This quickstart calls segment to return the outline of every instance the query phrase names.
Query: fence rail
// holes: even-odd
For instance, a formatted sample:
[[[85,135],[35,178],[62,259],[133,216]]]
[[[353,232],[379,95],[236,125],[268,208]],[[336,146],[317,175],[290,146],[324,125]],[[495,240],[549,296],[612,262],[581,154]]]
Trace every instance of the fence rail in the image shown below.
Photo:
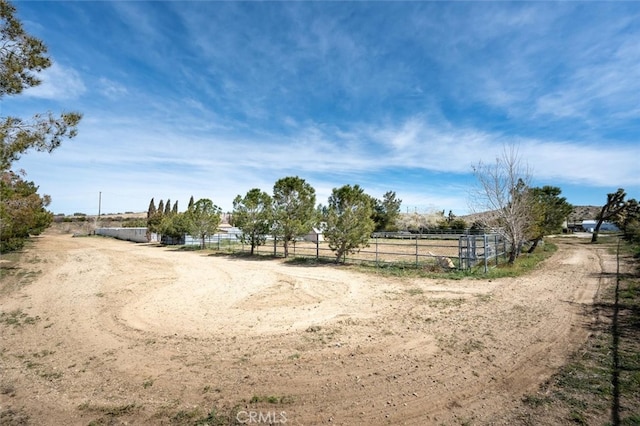
[[[373,264],[377,266],[388,265],[400,265],[418,268],[435,268],[449,270],[455,269],[466,270],[479,266],[484,267],[485,273],[491,266],[497,266],[506,254],[506,244],[503,236],[499,234],[478,234],[465,232],[464,234],[444,233],[419,234],[403,233],[381,233],[373,234],[368,246],[355,253],[345,255],[342,260],[346,262]],[[289,255],[294,257],[336,260],[335,253],[323,239],[321,234],[314,234],[312,240],[300,239],[290,242]],[[207,248],[234,253],[250,252],[250,245],[242,243],[241,234],[228,232],[206,236],[204,242]],[[96,233],[117,238],[140,242],[146,241],[146,228],[99,228]],[[255,254],[266,254],[284,257],[283,241],[268,236],[266,244],[255,248]],[[178,239],[163,239],[164,244],[176,244],[190,246],[202,244],[201,239],[186,236]]]
[[[484,267],[485,272],[491,267],[499,264],[505,255],[505,240],[500,234],[440,234],[404,234],[394,237],[375,235],[369,240],[369,245],[352,254],[348,254],[341,260],[352,263],[374,264],[378,266],[395,264],[419,268],[468,269],[478,266]],[[335,253],[320,236],[313,241],[299,239],[289,243],[289,253],[290,257],[336,260]],[[216,234],[205,238],[205,246],[212,249],[223,250],[234,253],[250,252],[250,245],[242,243],[238,236],[226,234]],[[282,241],[269,236],[264,245],[256,247],[254,253],[271,255],[279,257],[284,257],[284,247]],[[187,237],[185,245],[199,245],[202,241]]]

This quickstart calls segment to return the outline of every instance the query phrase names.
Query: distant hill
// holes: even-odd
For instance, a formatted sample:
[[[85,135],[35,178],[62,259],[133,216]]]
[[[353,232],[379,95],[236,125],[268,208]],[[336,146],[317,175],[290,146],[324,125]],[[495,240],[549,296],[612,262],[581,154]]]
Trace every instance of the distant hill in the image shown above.
[[[569,215],[569,222],[580,222],[583,220],[595,220],[597,216],[600,212],[603,206],[574,206],[573,212]]]
[[[574,208],[568,219],[569,224],[580,223],[584,220],[595,220],[600,212],[602,208],[601,206],[574,206]],[[463,216],[460,217],[464,220],[469,224],[470,224],[482,217],[484,213],[477,213],[469,215]]]

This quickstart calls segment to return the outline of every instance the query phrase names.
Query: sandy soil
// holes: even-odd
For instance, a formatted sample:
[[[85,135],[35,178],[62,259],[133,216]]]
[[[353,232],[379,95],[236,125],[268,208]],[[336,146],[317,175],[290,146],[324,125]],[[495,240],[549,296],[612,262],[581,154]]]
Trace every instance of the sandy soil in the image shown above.
[[[518,279],[449,281],[445,280],[387,278],[355,272],[343,266],[292,266],[276,260],[251,260],[208,255],[100,238],[78,238],[52,233],[39,238],[5,279],[0,294],[0,411],[5,421],[17,424],[188,424],[214,410],[245,423],[331,424],[513,424],[511,416],[525,394],[535,391],[588,338],[589,308],[605,279],[611,258],[603,251],[578,238],[558,238],[559,251],[536,272]]]

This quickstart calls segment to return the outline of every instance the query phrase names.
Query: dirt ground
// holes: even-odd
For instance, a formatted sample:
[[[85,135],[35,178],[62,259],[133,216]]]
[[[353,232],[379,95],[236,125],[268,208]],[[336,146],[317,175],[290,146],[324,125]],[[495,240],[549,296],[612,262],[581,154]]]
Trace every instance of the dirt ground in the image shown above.
[[[207,417],[213,425],[213,412],[238,424],[334,424],[357,425],[392,424],[511,424],[525,394],[536,391],[588,337],[590,304],[615,269],[612,256],[586,240],[573,237],[558,238],[559,251],[534,272],[518,279],[482,280],[447,280],[390,278],[356,272],[347,267],[291,265],[278,260],[252,260],[191,252],[96,237],[73,238],[66,234],[49,233],[39,238],[16,265],[3,259],[6,271],[0,292],[0,418],[9,424],[59,425],[116,424],[192,424]]]

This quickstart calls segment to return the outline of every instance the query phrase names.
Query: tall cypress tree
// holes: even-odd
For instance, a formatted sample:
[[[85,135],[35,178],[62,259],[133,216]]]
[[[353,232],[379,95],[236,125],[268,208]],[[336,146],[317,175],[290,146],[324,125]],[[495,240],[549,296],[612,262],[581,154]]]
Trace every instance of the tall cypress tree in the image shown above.
[[[150,202],[149,207],[147,214],[147,238],[150,240],[152,233],[157,233],[160,227],[162,219],[162,201],[160,201],[160,209],[156,209],[154,198],[152,198]]]
[[[154,200],[154,198],[152,198],[149,204],[147,215],[147,219],[148,219],[153,216],[156,212],[156,208]]]

